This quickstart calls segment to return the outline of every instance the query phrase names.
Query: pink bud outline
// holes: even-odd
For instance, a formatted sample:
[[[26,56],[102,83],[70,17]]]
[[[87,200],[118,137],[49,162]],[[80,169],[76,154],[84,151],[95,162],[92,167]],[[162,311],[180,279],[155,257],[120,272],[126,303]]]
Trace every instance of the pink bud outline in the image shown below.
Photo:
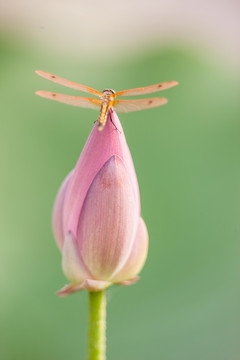
[[[148,248],[148,235],[146,226],[140,215],[140,200],[138,184],[132,159],[124,134],[122,127],[116,113],[112,110],[111,121],[109,115],[103,131],[99,133],[96,123],[93,128],[75,167],[65,179],[56,198],[53,213],[53,230],[56,241],[62,253],[62,260],[63,270],[67,278],[71,281],[70,285],[59,291],[59,296],[63,296],[76,291],[84,289],[95,291],[101,290],[115,283],[120,283],[127,285],[136,281],[138,274],[143,266],[146,259]]]

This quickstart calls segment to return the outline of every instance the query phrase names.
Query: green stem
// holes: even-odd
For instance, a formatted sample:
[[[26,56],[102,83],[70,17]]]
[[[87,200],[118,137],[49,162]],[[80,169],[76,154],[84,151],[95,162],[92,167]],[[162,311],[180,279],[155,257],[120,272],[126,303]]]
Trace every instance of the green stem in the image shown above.
[[[89,327],[88,348],[88,360],[106,360],[106,297],[104,291],[100,291],[96,292],[89,292]]]

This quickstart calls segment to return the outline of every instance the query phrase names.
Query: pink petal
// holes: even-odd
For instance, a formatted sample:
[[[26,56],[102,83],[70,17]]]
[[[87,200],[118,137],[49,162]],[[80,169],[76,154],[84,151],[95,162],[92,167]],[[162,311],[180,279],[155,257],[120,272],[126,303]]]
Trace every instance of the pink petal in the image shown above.
[[[109,280],[124,264],[130,253],[137,229],[139,214],[134,191],[127,171],[121,159],[117,156],[112,156],[104,165],[95,178],[87,194],[82,210],[78,227],[78,234],[77,239],[79,250],[86,266],[96,280]]]
[[[117,283],[121,282],[123,285],[127,285],[126,281],[129,282],[133,281],[138,273],[140,272],[146,260],[148,249],[148,234],[146,226],[142,218],[140,218],[137,233],[132,247],[131,252],[122,269],[117,273],[115,277],[111,279],[112,282]]]
[[[74,293],[79,291],[83,290],[82,284],[78,285],[74,284],[67,284],[69,285],[65,285],[64,287],[57,291],[57,295],[60,297],[63,297]]]
[[[62,184],[58,192],[54,205],[52,219],[52,225],[55,238],[60,249],[61,251],[63,246],[64,240],[63,227],[62,218],[63,208],[66,191],[71,178],[73,173],[73,171],[71,171],[65,179]]]
[[[102,281],[96,280],[86,279],[82,285],[83,289],[85,289],[89,291],[99,291],[103,290],[111,285],[112,285],[112,283],[107,281]]]
[[[59,297],[63,297],[82,290],[95,291],[100,291],[105,289],[111,285],[113,285],[111,283],[106,281],[102,281],[86,279],[82,284],[78,285],[70,284],[65,286],[57,292],[57,294]]]
[[[120,122],[114,110],[111,115],[115,126],[111,123],[109,116],[105,127],[102,132],[98,131],[96,123],[85,145],[74,171],[73,175],[69,184],[65,199],[64,210],[64,233],[66,234],[70,230],[76,237],[80,213],[88,190],[95,176],[106,162],[114,155],[116,155],[121,158],[126,169],[129,175],[129,179],[131,183],[133,190],[138,213],[140,214],[140,205],[138,184],[133,163]]]
[[[62,252],[62,265],[63,271],[68,279],[73,283],[76,284],[80,284],[87,278],[92,277],[88,270],[85,266],[82,260],[77,247],[76,242],[71,233],[69,233],[66,237],[64,241],[64,244]]]

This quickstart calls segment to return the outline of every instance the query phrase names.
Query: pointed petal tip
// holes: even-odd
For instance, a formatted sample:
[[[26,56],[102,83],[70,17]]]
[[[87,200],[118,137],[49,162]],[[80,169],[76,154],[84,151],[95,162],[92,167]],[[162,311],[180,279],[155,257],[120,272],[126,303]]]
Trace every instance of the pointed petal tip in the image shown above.
[[[68,284],[69,285],[65,285],[64,287],[57,291],[57,296],[60,297],[64,297],[68,295],[72,294],[78,291],[82,290],[82,285]]]

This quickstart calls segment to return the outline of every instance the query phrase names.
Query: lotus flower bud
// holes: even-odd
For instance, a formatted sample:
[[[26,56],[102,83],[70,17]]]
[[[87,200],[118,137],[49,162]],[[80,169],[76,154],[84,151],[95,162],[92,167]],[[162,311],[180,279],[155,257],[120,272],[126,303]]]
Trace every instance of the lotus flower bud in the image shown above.
[[[57,293],[61,296],[83,289],[94,291],[101,290],[115,283],[124,284],[131,284],[137,280],[137,275],[143,266],[146,259],[148,248],[148,233],[144,222],[140,215],[140,201],[138,184],[130,152],[120,123],[116,113],[111,111],[112,123],[109,114],[104,131],[98,132],[96,123],[91,133],[76,166],[63,182],[56,199],[53,212],[53,229],[56,241],[62,253],[62,265],[64,273],[71,283]]]

